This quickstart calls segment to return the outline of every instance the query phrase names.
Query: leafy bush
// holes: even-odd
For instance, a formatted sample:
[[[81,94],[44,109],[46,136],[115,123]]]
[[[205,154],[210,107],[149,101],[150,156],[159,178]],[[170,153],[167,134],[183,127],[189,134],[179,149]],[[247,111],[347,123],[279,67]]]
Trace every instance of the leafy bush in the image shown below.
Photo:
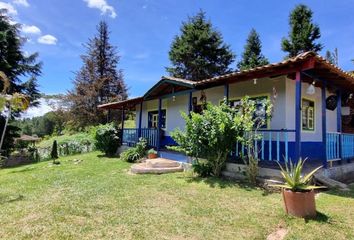
[[[120,145],[121,141],[120,142],[119,132],[116,127],[111,124],[107,124],[105,125],[101,125],[98,127],[95,135],[96,143],[95,145],[97,149],[103,152],[107,155],[113,155],[115,154],[117,149]]]
[[[252,135],[244,133],[253,130],[254,126],[263,124],[258,118],[255,118],[256,107],[255,102],[246,97],[240,101],[239,109],[233,108],[228,105],[226,101],[220,105],[213,105],[208,103],[202,114],[194,113],[193,112],[189,115],[182,113],[182,116],[186,122],[185,131],[176,130],[172,134],[173,139],[180,145],[177,148],[191,156],[197,158],[205,158],[207,162],[207,166],[210,167],[214,176],[220,176],[223,167],[224,167],[227,157],[237,140],[244,143],[249,147],[254,140],[248,138]],[[267,101],[267,115],[270,116],[271,110],[271,105]],[[198,172],[200,166],[197,165]]]
[[[212,175],[213,170],[211,165],[206,162],[196,161],[192,166],[194,172],[200,176],[201,177],[208,177]]]
[[[140,138],[138,143],[137,143],[135,147],[130,148],[123,152],[120,157],[123,161],[132,162],[130,163],[136,162],[142,158],[146,155],[146,149],[147,143],[146,139],[142,138]]]

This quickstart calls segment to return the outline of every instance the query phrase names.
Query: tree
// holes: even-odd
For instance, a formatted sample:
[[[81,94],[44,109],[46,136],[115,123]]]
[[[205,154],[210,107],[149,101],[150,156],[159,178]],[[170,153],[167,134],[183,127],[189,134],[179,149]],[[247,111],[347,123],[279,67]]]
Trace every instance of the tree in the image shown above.
[[[55,139],[53,142],[51,153],[51,159],[53,160],[53,164],[57,164],[56,159],[58,159],[58,149],[57,142]]]
[[[0,114],[0,122],[1,136],[0,149],[5,141],[12,142],[15,135],[15,127],[9,125],[9,120],[16,116],[18,116],[29,104],[33,106],[39,103],[35,102],[39,97],[36,80],[36,78],[41,72],[41,63],[37,61],[38,53],[26,55],[22,49],[26,40],[20,35],[20,24],[13,24],[7,14],[6,10],[0,8],[0,67],[1,77],[0,86],[2,109],[7,109],[7,114],[4,116]],[[5,150],[8,154],[10,150],[5,147],[12,145],[10,144],[4,144]],[[29,77],[29,81],[24,81],[22,80]]]
[[[288,57],[292,57],[296,56],[301,53],[305,52],[310,51],[318,52],[322,50],[323,46],[322,44],[316,42],[321,36],[320,29],[318,25],[313,23],[313,19],[312,18],[313,14],[312,10],[305,5],[300,4],[296,6],[289,16],[289,21],[290,29],[288,38],[282,38],[282,50],[288,53]]]
[[[13,137],[17,135],[16,134],[17,129],[14,127],[10,127],[11,131],[7,131],[8,123],[11,117],[12,111],[21,111],[27,109],[29,106],[29,102],[28,98],[24,95],[19,93],[7,94],[11,84],[9,80],[4,72],[0,71],[0,81],[3,87],[2,91],[0,95],[0,112],[6,110],[5,118],[0,118],[1,127],[3,126],[1,134],[0,145],[0,154],[2,149],[5,138],[6,133],[8,135],[7,139],[10,144],[6,146],[12,146]],[[9,154],[9,149],[5,149],[6,155]]]
[[[195,81],[225,74],[230,72],[231,70],[229,66],[234,60],[235,56],[232,52],[229,45],[224,43],[221,33],[214,29],[210,21],[211,20],[206,20],[205,14],[202,10],[197,15],[190,17],[187,22],[183,22],[180,30],[182,35],[174,37],[169,54],[169,58],[173,66],[165,68],[170,75],[175,77],[187,79]]]
[[[261,53],[262,46],[259,35],[258,34],[255,29],[252,29],[249,34],[245,45],[243,54],[242,55],[242,59],[237,65],[240,70],[245,70],[268,64],[269,62],[265,56]]]
[[[338,50],[336,47],[332,53],[329,49],[328,51],[327,49],[326,54],[325,56],[326,60],[333,64],[338,66]]]
[[[25,54],[22,48],[26,40],[20,35],[20,24],[12,24],[10,19],[7,15],[4,9],[0,10],[0,69],[7,77],[9,81],[9,87],[7,91],[10,95],[14,93],[23,94],[30,98],[30,104],[33,105],[37,104],[35,100],[39,98],[38,89],[36,78],[41,72],[41,63],[37,61],[38,53],[31,54],[29,55]],[[0,83],[0,91],[3,91],[4,87],[3,83]],[[21,79],[25,78],[29,77],[28,82],[23,82]]]
[[[71,108],[70,110],[73,118],[79,127],[87,126],[88,125],[104,123],[106,118],[103,112],[97,108],[98,105],[113,101],[123,100],[127,99],[127,88],[124,82],[122,70],[116,68],[120,58],[117,53],[116,47],[112,46],[109,41],[109,34],[108,25],[102,20],[97,27],[98,33],[85,45],[86,49],[86,53],[81,58],[83,62],[83,65],[76,75],[74,82],[74,89],[68,93],[68,98],[71,103]]]

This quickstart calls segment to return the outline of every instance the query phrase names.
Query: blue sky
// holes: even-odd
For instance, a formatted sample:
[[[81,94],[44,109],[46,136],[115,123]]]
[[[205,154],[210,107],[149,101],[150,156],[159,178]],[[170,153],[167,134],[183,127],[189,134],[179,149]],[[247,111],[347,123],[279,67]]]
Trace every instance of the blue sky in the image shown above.
[[[111,43],[117,46],[121,57],[119,67],[124,70],[126,84],[129,86],[129,93],[131,97],[142,95],[152,84],[159,80],[162,75],[166,75],[165,67],[169,65],[168,52],[174,36],[179,33],[181,22],[201,9],[205,11],[215,27],[223,34],[225,42],[231,45],[232,49],[239,59],[249,31],[253,27],[260,33],[263,44],[263,51],[272,63],[281,60],[285,55],[280,48],[280,39],[288,34],[288,15],[297,3],[303,3],[309,6],[314,12],[314,21],[320,25],[322,36],[321,41],[325,46],[324,50],[339,48],[339,64],[343,69],[348,70],[354,69],[354,64],[350,61],[354,56],[354,0],[331,1],[327,0],[305,1],[280,1],[201,0],[73,0],[0,0],[0,7],[10,8],[10,13],[15,21],[25,24],[23,34],[27,36],[29,40],[24,49],[29,52],[39,52],[40,59],[43,63],[43,73],[39,80],[40,90],[46,94],[63,93],[72,88],[73,72],[77,71],[81,65],[80,55],[84,52],[83,44],[95,33],[95,27],[102,18],[108,22],[111,32]]]

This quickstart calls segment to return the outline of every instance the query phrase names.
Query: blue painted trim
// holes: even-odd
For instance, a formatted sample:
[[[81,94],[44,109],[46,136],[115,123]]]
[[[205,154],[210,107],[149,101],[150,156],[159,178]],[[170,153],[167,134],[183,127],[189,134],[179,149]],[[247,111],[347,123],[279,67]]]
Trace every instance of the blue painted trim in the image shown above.
[[[162,116],[162,100],[160,97],[158,100],[158,123],[157,140],[157,151],[159,151],[161,147],[161,132]]]
[[[139,119],[139,124],[138,129],[139,127],[138,134],[138,138],[142,137],[141,136],[141,132],[142,120],[142,114],[143,104],[143,100],[140,104]]]
[[[300,158],[301,154],[301,101],[302,97],[301,88],[301,72],[300,71],[296,72],[296,77],[295,82],[296,80],[295,99],[295,146],[295,160],[293,160],[297,162]]]
[[[322,152],[323,156],[322,157],[323,167],[326,168],[327,168],[327,127],[326,108],[326,87],[327,83],[326,80],[322,80],[321,96],[322,102],[322,143]]]

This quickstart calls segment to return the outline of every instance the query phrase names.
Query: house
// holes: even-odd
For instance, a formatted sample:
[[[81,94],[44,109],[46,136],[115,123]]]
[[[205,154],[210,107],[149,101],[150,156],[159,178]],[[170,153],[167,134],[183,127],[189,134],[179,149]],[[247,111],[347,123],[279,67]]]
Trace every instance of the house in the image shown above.
[[[225,97],[232,106],[236,106],[241,98],[246,95],[258,102],[266,98],[272,100],[274,107],[272,118],[260,131],[262,137],[255,145],[258,149],[260,160],[278,160],[297,159],[301,156],[306,157],[313,161],[321,161],[325,167],[329,162],[346,159],[354,158],[354,135],[342,131],[343,120],[342,116],[353,118],[349,105],[353,104],[354,82],[354,77],[313,52],[307,52],[278,63],[270,64],[248,70],[228,74],[195,82],[188,80],[169,77],[163,77],[141,97],[118,102],[110,103],[98,106],[102,109],[118,109],[136,112],[136,129],[123,129],[123,142],[127,144],[134,144],[140,136],[146,138],[149,144],[161,151],[168,145],[176,144],[171,137],[171,131],[177,128],[183,129],[184,121],[181,117],[180,112],[201,111],[201,105],[204,100],[218,105]],[[232,154],[236,156],[245,148],[236,143]],[[352,131],[354,126],[346,123],[346,131]],[[264,114],[263,108],[259,105],[258,114]]]

